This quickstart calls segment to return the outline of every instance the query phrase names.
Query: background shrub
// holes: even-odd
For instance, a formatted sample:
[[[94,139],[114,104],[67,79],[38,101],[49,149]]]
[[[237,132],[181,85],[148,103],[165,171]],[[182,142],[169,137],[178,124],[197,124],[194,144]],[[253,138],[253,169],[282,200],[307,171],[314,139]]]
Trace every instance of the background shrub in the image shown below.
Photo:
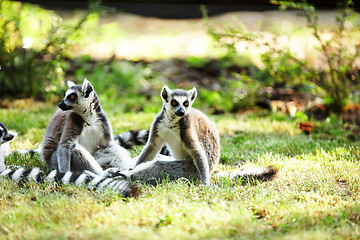
[[[62,19],[52,11],[45,10],[35,5],[25,3],[8,1],[0,1],[0,91],[0,95],[4,96],[20,98],[27,97],[32,97],[40,99],[50,98],[53,92],[57,92],[65,87],[64,80],[65,72],[69,67],[66,59],[71,58],[67,51],[74,42],[81,34],[81,29],[91,15],[98,6],[98,3],[90,5],[89,10],[79,19],[77,23],[71,26],[62,23]]]

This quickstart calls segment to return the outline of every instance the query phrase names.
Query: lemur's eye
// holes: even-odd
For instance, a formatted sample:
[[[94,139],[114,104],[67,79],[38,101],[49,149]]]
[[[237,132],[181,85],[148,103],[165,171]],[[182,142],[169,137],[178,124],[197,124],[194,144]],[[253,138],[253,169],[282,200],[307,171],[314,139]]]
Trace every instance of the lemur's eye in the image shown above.
[[[171,103],[172,106],[178,106],[178,102],[176,100],[172,100]]]
[[[186,101],[182,104],[186,107],[190,106],[189,105],[189,102],[187,101]]]
[[[70,95],[67,97],[71,100],[75,100],[77,97],[78,96],[74,93]]]

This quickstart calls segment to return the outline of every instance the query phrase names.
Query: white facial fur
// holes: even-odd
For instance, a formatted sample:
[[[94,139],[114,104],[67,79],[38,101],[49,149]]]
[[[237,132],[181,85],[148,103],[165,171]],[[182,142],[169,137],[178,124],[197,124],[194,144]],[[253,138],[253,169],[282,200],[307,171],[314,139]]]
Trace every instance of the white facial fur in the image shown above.
[[[5,128],[1,126],[0,127],[0,145],[10,141],[15,137],[16,137],[17,134],[8,130],[7,130],[6,126]],[[8,140],[9,139],[11,140]]]
[[[94,91],[93,87],[89,81],[85,78],[81,87],[76,87],[75,83],[68,81],[67,84],[69,88],[66,92],[63,102],[68,106],[71,106],[72,108],[71,110],[77,113],[82,115],[85,109],[88,109],[93,100],[94,95]],[[74,94],[78,97],[74,100],[72,100],[68,97],[72,94]]]
[[[163,102],[164,107],[168,116],[172,118],[180,118],[188,114],[197,95],[197,91],[195,87],[192,89],[188,91],[183,90],[179,89],[172,90],[170,89],[166,86],[164,86],[161,92],[161,95]]]
[[[10,152],[10,148],[9,143],[16,135],[16,133],[12,132],[7,130],[6,126],[1,123],[0,128],[0,172],[4,171],[6,168],[4,160],[5,156],[7,156]]]

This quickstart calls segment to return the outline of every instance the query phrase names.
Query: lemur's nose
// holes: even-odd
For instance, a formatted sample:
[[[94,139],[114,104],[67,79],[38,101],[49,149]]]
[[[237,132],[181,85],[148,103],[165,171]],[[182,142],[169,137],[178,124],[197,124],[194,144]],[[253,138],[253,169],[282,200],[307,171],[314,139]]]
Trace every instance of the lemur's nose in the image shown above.
[[[67,104],[63,101],[65,100],[62,100],[58,105],[59,108],[64,111],[72,109],[72,106],[65,105]]]
[[[176,115],[181,117],[185,115],[185,113],[184,109],[180,107],[181,108],[178,108],[175,112]]]
[[[63,100],[58,104],[58,106],[61,110],[65,104]]]

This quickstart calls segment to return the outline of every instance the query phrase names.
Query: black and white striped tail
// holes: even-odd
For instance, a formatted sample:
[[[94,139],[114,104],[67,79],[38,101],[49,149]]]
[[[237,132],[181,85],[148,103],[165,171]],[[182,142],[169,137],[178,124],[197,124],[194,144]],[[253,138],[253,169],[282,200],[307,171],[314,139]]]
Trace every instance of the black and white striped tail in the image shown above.
[[[15,152],[24,156],[28,154],[31,158],[36,154],[40,154],[41,152],[40,153],[41,149],[39,148],[35,149],[23,150],[24,149],[16,150]]]
[[[36,182],[54,182],[64,184],[73,184],[77,186],[84,185],[91,189],[96,189],[100,191],[107,190],[111,190],[120,194],[125,197],[137,197],[139,193],[138,187],[127,180],[121,179],[121,180],[113,178],[108,177],[96,176],[92,176],[88,174],[84,173],[74,173],[70,172],[62,173],[56,170],[51,171],[50,173],[46,174],[38,168],[36,167],[28,170],[26,170],[23,168],[19,168],[15,170],[7,169],[1,172],[0,176],[9,178],[19,183],[35,181]]]
[[[149,135],[149,131],[147,130],[142,130],[138,131],[130,131],[122,133],[114,137],[115,142],[116,142],[121,146],[127,149],[128,149],[134,146],[147,144],[145,143],[147,142]]]
[[[149,135],[149,131],[147,130],[141,130],[139,131],[130,131],[122,133],[114,137],[115,142],[117,142],[120,146],[126,148],[124,149],[129,149],[134,146],[141,145],[145,145],[148,139]],[[169,156],[171,155],[169,150],[167,146],[165,145],[161,150],[160,154],[164,155]]]

